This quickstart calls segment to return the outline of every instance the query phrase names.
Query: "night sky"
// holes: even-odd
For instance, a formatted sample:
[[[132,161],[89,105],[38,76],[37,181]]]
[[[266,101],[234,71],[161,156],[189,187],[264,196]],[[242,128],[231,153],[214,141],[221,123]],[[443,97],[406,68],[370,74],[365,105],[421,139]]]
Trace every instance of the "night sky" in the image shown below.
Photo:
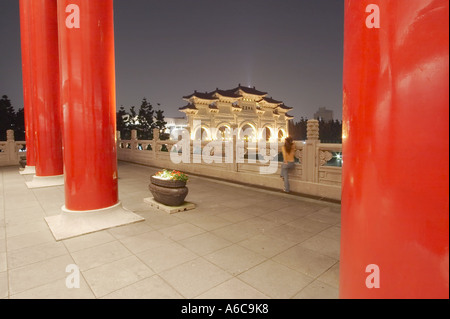
[[[157,108],[163,109],[167,117],[184,116],[178,109],[187,103],[181,98],[196,91],[203,92],[218,89],[232,89],[240,84],[268,92],[270,96],[294,108],[290,113],[297,121],[301,116],[311,118],[320,106],[334,110],[335,118],[342,119],[342,77],[344,0],[163,0],[115,0],[115,24],[117,107],[124,106],[128,109],[132,105],[139,107],[144,96]],[[19,0],[0,0],[0,95],[7,94],[16,108],[23,107],[19,13]]]

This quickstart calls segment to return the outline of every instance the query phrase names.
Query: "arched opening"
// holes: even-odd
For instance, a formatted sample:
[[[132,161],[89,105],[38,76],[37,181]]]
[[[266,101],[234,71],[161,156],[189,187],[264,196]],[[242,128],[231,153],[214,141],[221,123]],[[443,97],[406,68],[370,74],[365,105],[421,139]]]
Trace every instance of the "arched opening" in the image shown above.
[[[196,132],[195,130],[194,140],[200,141],[198,140],[205,141],[212,139],[210,138],[209,129],[206,127],[202,127],[204,126],[197,128]]]
[[[262,140],[269,142],[268,141],[270,140],[271,136],[272,136],[271,131],[269,127],[264,127],[261,131],[259,139]]]
[[[285,138],[287,138],[287,134],[285,130],[284,129],[280,129],[278,132],[278,137],[279,141],[284,141]]]
[[[217,130],[215,136],[217,140],[222,141],[231,140],[232,138],[232,131],[230,126],[228,125],[222,125],[217,128]]]
[[[247,123],[242,126],[239,132],[239,138],[240,140],[244,140],[246,142],[255,142],[257,137],[256,129],[255,126],[249,123]]]
[[[260,140],[263,140],[267,142],[271,141],[275,137],[275,133],[271,127],[270,126],[266,126],[261,130],[260,135]]]

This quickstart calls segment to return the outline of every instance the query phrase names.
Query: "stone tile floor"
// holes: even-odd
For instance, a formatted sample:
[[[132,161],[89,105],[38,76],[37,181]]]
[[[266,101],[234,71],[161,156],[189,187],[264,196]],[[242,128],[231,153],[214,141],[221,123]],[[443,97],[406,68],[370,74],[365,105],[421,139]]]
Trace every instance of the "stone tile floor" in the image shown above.
[[[296,196],[225,183],[192,176],[188,185],[190,190],[187,200],[197,205],[196,210],[170,215],[152,208],[142,200],[150,195],[148,188],[149,176],[158,169],[131,164],[119,163],[119,185],[120,199],[125,207],[144,217],[146,221],[56,242],[43,217],[61,213],[60,209],[64,202],[64,187],[57,187],[29,190],[24,183],[33,177],[20,175],[17,167],[0,167],[0,298],[54,299],[59,298],[128,298],[169,299],[173,298],[230,299],[289,299],[338,298],[340,230],[340,205],[307,199]],[[71,274],[65,268],[73,263],[80,268],[80,288],[67,289],[66,280]]]

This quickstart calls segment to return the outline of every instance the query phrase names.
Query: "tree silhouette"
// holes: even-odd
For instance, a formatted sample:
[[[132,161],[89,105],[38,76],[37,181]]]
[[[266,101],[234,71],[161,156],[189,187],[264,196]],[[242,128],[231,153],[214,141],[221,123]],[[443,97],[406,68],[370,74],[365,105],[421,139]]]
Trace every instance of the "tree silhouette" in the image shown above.
[[[122,105],[119,109],[116,114],[116,130],[120,132],[121,136],[121,140],[122,139],[126,140],[131,139],[131,132],[129,128],[128,127],[128,123],[130,116]]]
[[[154,113],[153,106],[148,102],[146,98],[143,98],[139,111],[137,118],[137,124],[136,128],[138,132],[138,139],[148,140],[152,138],[153,132],[153,128],[155,128],[155,124],[153,120]]]
[[[127,126],[130,130],[134,130],[137,129],[137,114],[135,108],[135,106],[131,106],[130,111],[130,117]]]
[[[15,129],[15,117],[16,115],[13,107],[7,95],[3,95],[1,99],[0,100],[0,140],[6,140],[6,131],[8,130]]]
[[[303,117],[301,117],[300,121],[296,123],[292,121],[289,122],[289,133],[291,137],[295,140],[306,140],[307,136],[307,123],[308,119]]]
[[[125,109],[122,105],[117,112],[116,115],[116,126],[118,131],[122,132],[126,127],[125,116],[126,118],[127,113],[125,110]]]
[[[342,122],[337,120],[326,122],[322,120],[319,120],[319,138],[322,143],[342,143]],[[295,140],[307,140],[307,127],[308,119],[301,117],[300,121],[296,123],[292,121],[289,122],[289,128],[290,136]]]
[[[159,129],[159,130],[163,130],[165,127],[165,126],[167,123],[164,118],[164,111],[162,110],[157,110],[156,112],[155,123],[155,127]]]
[[[164,119],[164,110],[154,110],[153,107],[146,98],[143,98],[140,108],[137,113],[135,106],[131,107],[128,113],[122,105],[116,114],[117,130],[121,132],[121,138],[125,140],[131,139],[131,130],[137,130],[137,137],[141,140],[149,140],[153,139],[153,129],[157,127],[160,131],[164,130],[166,123]],[[160,138],[165,140],[165,134],[161,132]],[[159,102],[157,105],[160,106]]]
[[[169,138],[169,134],[164,133],[164,130],[167,123],[165,120],[164,115],[164,111],[162,110],[157,110],[156,113],[155,122],[155,126],[160,132],[160,138],[161,140],[165,140]]]
[[[24,112],[24,108],[21,108],[15,113],[14,122],[15,140],[21,141],[25,141],[26,138],[25,133],[25,127]]]
[[[319,124],[319,136],[321,142],[324,143],[342,143],[342,122],[341,122],[337,120],[333,120],[326,122],[320,119]]]

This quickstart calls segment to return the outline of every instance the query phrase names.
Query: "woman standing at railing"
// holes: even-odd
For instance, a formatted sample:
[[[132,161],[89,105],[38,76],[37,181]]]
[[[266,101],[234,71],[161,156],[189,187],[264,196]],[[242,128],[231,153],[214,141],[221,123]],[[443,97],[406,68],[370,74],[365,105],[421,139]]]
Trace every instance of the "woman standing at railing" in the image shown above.
[[[281,177],[284,181],[284,192],[290,193],[289,175],[288,177],[289,170],[293,169],[295,166],[295,145],[293,141],[292,137],[287,137],[285,140],[285,144],[282,148],[283,161],[284,161],[281,167]]]

